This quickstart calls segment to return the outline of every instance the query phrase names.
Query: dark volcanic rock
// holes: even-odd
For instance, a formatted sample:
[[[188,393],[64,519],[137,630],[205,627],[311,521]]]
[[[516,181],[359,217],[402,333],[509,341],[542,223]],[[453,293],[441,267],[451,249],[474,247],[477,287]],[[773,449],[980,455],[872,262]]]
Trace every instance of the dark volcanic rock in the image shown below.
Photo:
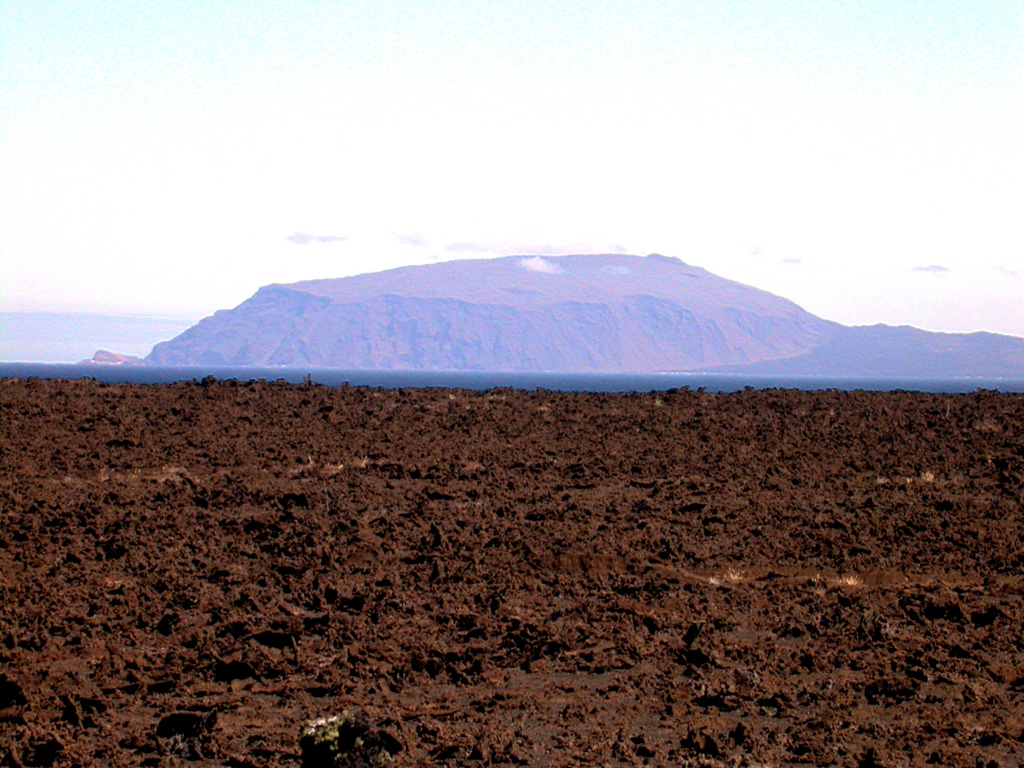
[[[174,339],[156,345],[146,361],[164,365],[258,365],[376,369],[550,371],[607,371],[732,370],[754,373],[908,376],[984,375],[1024,376],[1024,340],[990,334],[934,334],[909,328],[849,328],[816,317],[787,300],[663,256],[579,255],[556,257],[511,257],[414,266],[345,278],[266,286],[233,310],[219,311]]]
[[[233,381],[147,386],[0,378],[0,766],[357,766],[375,759],[396,768],[484,766],[552,768],[667,766],[1024,766],[1024,514],[1024,396],[986,391],[950,396],[906,392],[682,391],[636,394],[341,388]]]

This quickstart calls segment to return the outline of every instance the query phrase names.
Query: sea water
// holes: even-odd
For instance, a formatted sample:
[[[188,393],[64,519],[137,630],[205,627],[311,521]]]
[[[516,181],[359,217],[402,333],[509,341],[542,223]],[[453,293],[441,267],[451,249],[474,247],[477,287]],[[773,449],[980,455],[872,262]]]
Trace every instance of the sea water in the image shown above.
[[[301,383],[307,380],[329,386],[362,386],[391,389],[440,387],[479,390],[502,388],[533,390],[612,392],[645,392],[687,388],[718,392],[734,392],[750,387],[756,389],[911,391],[938,393],[968,393],[983,389],[1024,394],[1024,379],[990,378],[881,378],[669,372],[665,373],[587,373],[370,370],[264,367],[183,366],[17,363],[0,363],[0,378],[95,379],[102,382],[151,384],[201,380],[208,377],[246,381],[259,380]]]

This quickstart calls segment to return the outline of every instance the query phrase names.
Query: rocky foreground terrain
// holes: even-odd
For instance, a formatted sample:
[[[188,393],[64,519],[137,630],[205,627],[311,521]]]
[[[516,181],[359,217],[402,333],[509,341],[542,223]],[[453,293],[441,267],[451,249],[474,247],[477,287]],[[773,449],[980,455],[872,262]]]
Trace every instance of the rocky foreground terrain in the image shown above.
[[[621,395],[431,390],[397,391],[212,381],[168,386],[103,385],[93,381],[4,380],[0,382],[0,766],[298,766],[300,729],[307,720],[355,710],[381,730],[398,766],[1018,766],[1024,762],[1024,432],[1024,397],[984,392],[965,396],[787,391]]]

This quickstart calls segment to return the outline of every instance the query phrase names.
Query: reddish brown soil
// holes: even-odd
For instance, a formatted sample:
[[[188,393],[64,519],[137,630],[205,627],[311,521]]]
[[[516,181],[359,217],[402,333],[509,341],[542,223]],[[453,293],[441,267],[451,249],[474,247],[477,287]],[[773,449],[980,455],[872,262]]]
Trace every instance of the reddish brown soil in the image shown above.
[[[297,765],[301,722],[355,707],[403,744],[397,765],[664,766],[1020,766],[1024,760],[1024,553],[1024,396],[989,393],[970,395],[768,392],[613,395],[429,390],[399,392],[234,382],[164,386],[0,380],[0,765]]]

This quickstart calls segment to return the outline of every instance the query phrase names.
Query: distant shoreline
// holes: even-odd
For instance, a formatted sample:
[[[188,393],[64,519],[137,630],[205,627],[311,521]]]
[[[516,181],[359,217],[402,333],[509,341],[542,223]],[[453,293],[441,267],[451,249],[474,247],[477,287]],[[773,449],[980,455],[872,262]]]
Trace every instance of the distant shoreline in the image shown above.
[[[1009,393],[1024,393],[1024,379],[988,377],[894,378],[792,375],[759,375],[732,373],[661,372],[653,373],[591,373],[370,370],[301,368],[256,366],[158,366],[149,364],[0,362],[0,378],[93,379],[109,383],[160,384],[202,380],[209,377],[221,380],[266,380],[302,384],[309,378],[313,383],[333,387],[346,385],[391,389],[414,388],[442,388],[476,390],[501,389],[612,392],[648,392],[687,388],[715,392],[733,392],[751,388],[758,390],[772,389],[865,391],[916,391],[934,393],[970,393],[979,390],[991,390]]]

